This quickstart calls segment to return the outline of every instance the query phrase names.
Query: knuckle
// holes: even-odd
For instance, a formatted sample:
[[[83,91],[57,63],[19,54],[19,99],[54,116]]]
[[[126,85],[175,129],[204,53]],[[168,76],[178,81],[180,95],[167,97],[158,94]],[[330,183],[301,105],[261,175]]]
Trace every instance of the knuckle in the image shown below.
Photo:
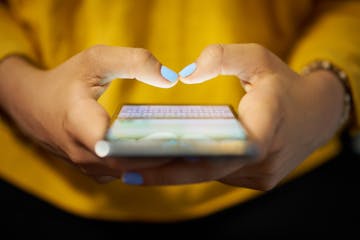
[[[258,43],[248,43],[248,46],[254,49],[263,50],[266,48],[262,45]]]
[[[256,53],[261,54],[265,54],[269,51],[262,45],[257,43],[249,43],[248,46]]]
[[[142,72],[144,67],[148,66],[149,64],[160,65],[160,64],[155,58],[153,54],[148,50],[144,48],[134,48],[129,61],[131,63],[129,67],[129,71],[133,77],[138,78],[139,76],[138,77],[139,72]]]
[[[104,51],[107,46],[103,45],[95,45],[83,51],[82,54],[83,59],[87,64],[96,63],[102,55]]]
[[[84,56],[91,58],[96,58],[103,53],[105,48],[106,48],[106,45],[95,45],[89,48],[84,51]]]
[[[256,43],[251,43],[247,45],[251,48],[254,55],[257,59],[261,60],[263,65],[268,66],[270,66],[270,64],[272,61],[272,55],[270,51],[267,48],[260,44]]]
[[[204,52],[210,56],[211,57],[218,58],[222,56],[223,54],[224,49],[222,44],[210,44],[212,45],[208,45],[204,50]]]
[[[129,71],[131,72],[134,77],[139,77],[138,74],[144,66],[148,65],[150,63],[154,62],[158,64],[160,65],[161,64],[156,61],[153,61],[156,59],[155,58],[152,53],[148,50],[143,48],[135,48],[132,53],[131,56],[130,60],[131,64]]]
[[[143,48],[137,48],[133,50],[135,51],[134,52],[133,56],[134,58],[134,62],[140,65],[140,66],[147,63],[150,60],[154,58],[153,54],[148,50]]]

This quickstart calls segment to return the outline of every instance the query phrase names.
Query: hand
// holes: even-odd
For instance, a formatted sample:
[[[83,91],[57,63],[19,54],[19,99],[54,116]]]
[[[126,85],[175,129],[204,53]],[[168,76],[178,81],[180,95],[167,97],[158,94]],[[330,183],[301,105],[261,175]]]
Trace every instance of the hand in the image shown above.
[[[261,190],[268,190],[274,187],[316,149],[327,142],[336,133],[342,112],[344,93],[340,82],[330,72],[324,71],[315,72],[305,77],[298,75],[276,56],[263,47],[255,44],[233,44],[231,45],[213,45],[206,48],[194,64],[186,70],[182,76],[187,75],[180,80],[187,84],[197,84],[213,78],[219,75],[234,75],[240,78],[246,92],[239,105],[238,109],[239,117],[251,133],[258,145],[260,154],[256,163],[246,165],[241,161],[202,160],[197,162],[175,161],[163,166],[147,169],[140,169],[135,173],[125,174],[125,181],[131,184],[132,177],[145,185],[161,185],[184,184],[216,180],[227,184]],[[196,65],[196,70],[190,74],[188,69],[194,70]]]
[[[46,71],[38,69],[19,57],[13,56],[6,59],[0,64],[0,102],[2,107],[25,133],[36,141],[56,153],[68,159],[85,173],[99,180],[112,179],[107,176],[120,177],[123,170],[159,165],[169,160],[145,161],[129,161],[125,159],[100,159],[94,154],[93,150],[96,142],[104,137],[109,124],[109,116],[96,100],[105,90],[111,80],[115,78],[134,78],[157,87],[168,88],[176,84],[177,75],[161,65],[147,50],[141,49],[100,46],[95,46],[78,54],[54,69]],[[170,76],[165,74],[170,72]],[[160,72],[167,78],[163,77]]]

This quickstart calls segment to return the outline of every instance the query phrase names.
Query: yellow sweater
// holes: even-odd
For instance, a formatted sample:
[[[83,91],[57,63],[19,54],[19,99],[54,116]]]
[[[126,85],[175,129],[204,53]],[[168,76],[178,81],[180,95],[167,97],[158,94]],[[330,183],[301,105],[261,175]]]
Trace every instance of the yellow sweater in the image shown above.
[[[10,54],[18,53],[27,55],[46,68],[52,68],[76,53],[95,44],[100,44],[147,48],[163,63],[177,71],[194,60],[206,45],[214,43],[238,43],[257,42],[268,48],[284,59],[296,70],[315,59],[329,59],[345,70],[350,77],[356,108],[360,102],[360,1],[320,1],[300,0],[296,1],[280,0],[139,0],[38,0],[26,1],[14,0],[0,6],[0,59]],[[62,160],[41,151],[31,144],[20,139],[5,122],[1,121],[0,126],[1,155],[0,160],[0,177],[26,191],[60,208],[82,216],[101,219],[159,221],[168,221],[193,218],[207,215],[233,205],[241,203],[257,196],[260,192],[248,189],[231,187],[215,182],[182,186],[160,187],[138,187],[123,185],[119,180],[107,185],[98,185]],[[233,77],[221,77],[200,85],[185,85],[180,83],[171,89],[159,89],[134,81],[116,80],[99,101],[111,114],[121,102],[136,103],[224,103],[233,105],[235,109],[243,93],[239,81]],[[294,171],[287,180],[317,166],[331,157],[339,150],[339,142],[335,139],[324,147],[319,149]]]

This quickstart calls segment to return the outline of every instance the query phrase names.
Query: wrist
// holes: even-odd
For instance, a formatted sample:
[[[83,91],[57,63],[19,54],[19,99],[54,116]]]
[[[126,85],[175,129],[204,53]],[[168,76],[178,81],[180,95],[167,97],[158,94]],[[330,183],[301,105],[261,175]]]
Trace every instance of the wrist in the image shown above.
[[[352,108],[352,96],[348,78],[345,72],[328,61],[314,61],[303,69],[302,76],[317,75],[316,78],[325,80],[324,87],[332,87],[332,90],[328,92],[331,93],[333,97],[337,99],[336,97],[342,95],[340,100],[341,104],[342,114],[340,118],[339,117],[338,129],[342,129],[346,126],[349,121]]]
[[[312,72],[304,76],[303,93],[304,93],[303,97],[307,98],[306,103],[307,101],[308,108],[311,112],[313,116],[317,116],[312,119],[313,122],[316,118],[316,124],[314,121],[313,123],[316,128],[312,130],[318,129],[322,129],[321,133],[322,132],[326,132],[331,135],[336,132],[341,128],[341,119],[343,118],[344,110],[344,101],[345,95],[344,90],[341,84],[337,78],[329,71],[320,69]]]
[[[30,64],[27,60],[22,57],[13,55],[15,56],[10,56],[0,62],[0,108],[12,116],[12,111],[14,110],[12,106],[20,103],[22,98],[33,89],[33,86],[37,83],[34,81],[37,77],[35,75],[41,72],[41,71]]]

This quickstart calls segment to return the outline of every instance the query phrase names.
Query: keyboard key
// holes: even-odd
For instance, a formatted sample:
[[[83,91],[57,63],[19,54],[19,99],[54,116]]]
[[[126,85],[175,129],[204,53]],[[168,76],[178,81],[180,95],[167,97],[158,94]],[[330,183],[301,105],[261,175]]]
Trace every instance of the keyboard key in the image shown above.
[[[188,119],[194,118],[199,119],[229,118],[234,118],[234,115],[230,108],[226,105],[215,105],[217,106],[209,105],[147,105],[124,105],[119,113],[118,118],[125,119],[137,119],[160,118]]]

